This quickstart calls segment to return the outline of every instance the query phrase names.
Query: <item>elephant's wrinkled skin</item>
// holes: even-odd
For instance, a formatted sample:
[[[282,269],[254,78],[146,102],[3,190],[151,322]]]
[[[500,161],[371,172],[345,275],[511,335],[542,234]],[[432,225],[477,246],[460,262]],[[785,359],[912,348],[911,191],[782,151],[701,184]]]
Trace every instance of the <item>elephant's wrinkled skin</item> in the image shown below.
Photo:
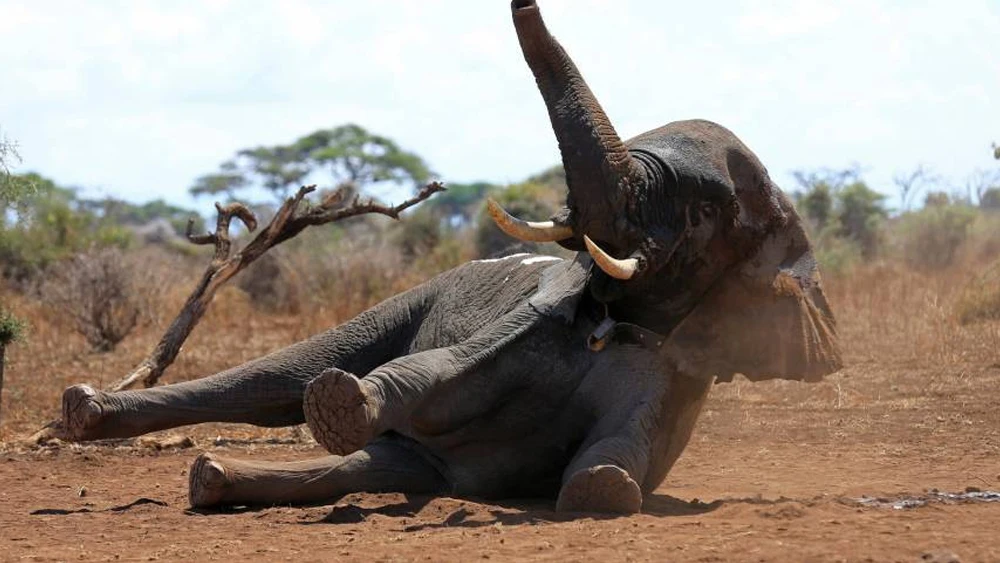
[[[711,382],[741,373],[753,380],[776,378],[815,380],[841,366],[834,325],[799,217],[753,153],[726,129],[706,121],[678,121],[623,143],[572,62],[546,30],[534,1],[515,0],[511,8],[522,49],[547,105],[562,154],[570,190],[566,208],[547,223],[524,223],[492,206],[491,212],[505,231],[528,240],[552,240],[579,252],[573,261],[526,254],[471,262],[383,303],[339,327],[242,366],[198,381],[106,395],[78,385],[64,393],[63,424],[70,437],[79,440],[127,436],[197,422],[228,421],[278,427],[307,421],[316,439],[335,455],[306,462],[263,464],[201,456],[192,468],[190,498],[193,506],[316,502],[354,491],[444,492],[487,497],[558,494],[558,509],[632,513],[662,480],[686,444]],[[609,324],[618,323],[610,336],[589,347]]]

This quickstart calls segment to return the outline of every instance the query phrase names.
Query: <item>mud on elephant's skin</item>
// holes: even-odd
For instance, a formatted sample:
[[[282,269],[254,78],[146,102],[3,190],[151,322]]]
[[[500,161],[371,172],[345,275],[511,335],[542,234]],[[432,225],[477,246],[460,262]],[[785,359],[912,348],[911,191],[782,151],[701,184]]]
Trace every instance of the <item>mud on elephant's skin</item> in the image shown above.
[[[643,498],[661,483],[687,443],[711,383],[741,373],[752,380],[772,378],[815,380],[841,367],[835,327],[801,220],[753,153],[724,127],[700,120],[671,123],[627,141],[621,140],[566,52],[549,34],[533,1],[515,0],[511,8],[520,45],[546,104],[561,151],[569,189],[565,208],[548,222],[521,222],[490,201],[490,212],[503,230],[522,239],[556,242],[578,252],[573,260],[525,254],[470,262],[372,308],[343,325],[252,362],[201,380],[138,391],[102,393],[81,385],[67,389],[64,398],[64,428],[73,440],[129,436],[187,424],[224,420],[276,427],[304,422],[332,456],[294,463],[259,463],[202,455],[189,473],[192,506],[321,502],[352,491],[431,492],[488,497],[542,495],[556,498],[558,510],[631,513],[640,510]]]

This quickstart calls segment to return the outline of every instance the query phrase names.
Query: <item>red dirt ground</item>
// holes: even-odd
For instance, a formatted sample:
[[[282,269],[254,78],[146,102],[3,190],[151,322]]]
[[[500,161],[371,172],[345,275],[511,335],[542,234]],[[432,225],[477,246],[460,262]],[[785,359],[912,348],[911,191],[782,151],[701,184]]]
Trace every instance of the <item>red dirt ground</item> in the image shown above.
[[[211,439],[215,433],[247,433],[245,427],[206,426],[191,430],[199,447],[161,452],[147,444],[50,447],[32,451],[10,450],[0,457],[0,557],[6,560],[270,559],[449,560],[491,559],[759,561],[916,561],[927,554],[960,556],[963,561],[1000,561],[1000,503],[934,503],[906,510],[857,504],[861,496],[919,495],[931,489],[960,492],[968,488],[1000,490],[1000,422],[993,397],[1000,380],[1000,366],[957,367],[895,374],[929,380],[975,382],[975,393],[966,382],[954,390],[945,384],[930,398],[914,399],[896,384],[885,390],[901,397],[863,397],[865,386],[853,385],[863,369],[850,369],[818,385],[743,382],[718,386],[689,448],[664,485],[645,504],[643,514],[631,517],[567,516],[553,512],[551,501],[513,501],[496,504],[463,499],[354,494],[328,506],[194,513],[186,502],[187,470],[197,451],[205,449],[257,459],[294,459],[322,453],[307,440],[296,440],[291,430],[271,431],[275,438],[233,443]]]

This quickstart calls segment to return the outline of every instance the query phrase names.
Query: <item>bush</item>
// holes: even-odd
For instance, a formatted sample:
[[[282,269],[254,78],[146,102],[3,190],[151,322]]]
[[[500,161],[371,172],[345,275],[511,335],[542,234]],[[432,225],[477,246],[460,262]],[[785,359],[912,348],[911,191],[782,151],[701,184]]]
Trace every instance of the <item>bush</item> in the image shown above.
[[[980,197],[980,207],[985,210],[995,211],[1000,210],[1000,187],[993,187],[985,190]]]
[[[832,218],[834,211],[834,203],[833,190],[826,182],[820,182],[811,186],[805,191],[796,193],[796,207],[802,210],[814,229],[821,230],[825,228]]]
[[[300,273],[305,295],[304,300],[311,308],[332,312],[338,319],[345,319],[370,306],[412,285],[415,280],[409,279],[400,251],[389,242],[349,238],[330,242],[323,246],[299,247],[287,255],[292,269]]]
[[[846,275],[862,261],[863,253],[858,243],[851,239],[837,236],[836,231],[836,226],[830,226],[822,231],[815,237],[814,246],[816,259],[823,273],[835,276]]]
[[[80,254],[57,264],[47,270],[39,291],[47,306],[72,323],[74,329],[84,337],[94,350],[104,352],[112,350],[139,325],[153,319],[155,314],[154,305],[165,287],[155,270],[148,267],[149,256],[140,264],[135,255],[125,255],[120,249],[110,248]]]
[[[881,241],[881,225],[888,214],[884,206],[885,196],[873,190],[862,182],[858,181],[844,187],[837,193],[840,229],[840,236],[851,238],[858,243],[865,257],[871,257],[875,255]]]
[[[521,219],[535,221],[546,221],[558,208],[552,203],[551,190],[546,185],[529,181],[524,183],[514,185],[490,195],[512,215]],[[477,221],[475,236],[476,249],[479,256],[486,257],[522,252],[538,252],[540,244],[515,240],[498,229],[486,211],[485,202],[483,202]]]
[[[23,198],[19,209],[14,213],[0,216],[0,276],[25,285],[51,264],[68,258],[77,253],[97,247],[114,247],[125,248],[131,244],[131,235],[126,228],[103,220],[92,212],[85,209],[73,190],[60,187],[35,173],[14,177],[17,181],[34,185],[32,194]],[[9,215],[16,219],[8,225]]]
[[[883,239],[883,224],[888,215],[885,205],[885,196],[871,189],[860,178],[860,172],[856,169],[840,170],[822,170],[814,172],[794,172],[801,189],[794,194],[795,204],[801,216],[807,219],[806,224],[818,247],[817,257],[825,267],[835,271],[841,271],[851,267],[860,257],[871,258],[877,254]]]
[[[912,267],[923,270],[942,269],[952,265],[959,249],[968,237],[969,229],[976,219],[977,213],[975,209],[961,205],[947,204],[949,205],[930,205],[919,211],[905,214],[899,219],[898,234],[903,259]]]
[[[1,349],[21,339],[25,330],[25,322],[19,319],[12,314],[5,310],[0,309],[0,349]]]
[[[255,306],[267,312],[294,314],[301,312],[303,287],[300,274],[291,265],[281,249],[273,249],[261,256],[236,278],[236,286],[246,292]]]
[[[962,293],[957,303],[956,310],[959,321],[964,324],[980,321],[993,320],[1000,320],[1000,261],[997,261],[985,272],[971,282]]]
[[[402,218],[404,219],[392,229],[392,241],[399,249],[403,256],[409,263],[430,255],[441,242],[444,230],[442,218],[429,207],[422,207]]]

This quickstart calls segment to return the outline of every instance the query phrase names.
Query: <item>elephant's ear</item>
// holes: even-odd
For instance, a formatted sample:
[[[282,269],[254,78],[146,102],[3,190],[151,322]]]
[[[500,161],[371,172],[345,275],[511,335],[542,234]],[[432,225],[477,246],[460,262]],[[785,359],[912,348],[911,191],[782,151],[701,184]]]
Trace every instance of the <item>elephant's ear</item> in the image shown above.
[[[582,296],[589,278],[592,263],[590,257],[585,253],[578,253],[573,260],[564,260],[543,270],[537,291],[528,299],[531,307],[544,316],[555,318],[568,325],[573,323],[575,317],[577,306]]]
[[[754,254],[739,264],[719,281],[692,312],[672,331],[662,348],[682,374],[700,377],[717,377],[719,381],[730,381],[737,372],[754,381],[777,378],[816,381],[842,367],[834,318],[826,300],[813,254],[800,220],[788,200],[779,193],[773,202],[783,217],[780,223],[766,235]]]

